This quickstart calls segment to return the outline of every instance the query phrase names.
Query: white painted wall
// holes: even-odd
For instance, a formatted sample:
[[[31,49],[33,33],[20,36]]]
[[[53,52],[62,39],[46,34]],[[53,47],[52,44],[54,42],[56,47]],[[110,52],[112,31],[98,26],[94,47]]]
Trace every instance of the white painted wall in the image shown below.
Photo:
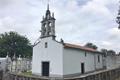
[[[99,63],[96,62],[96,58],[95,57],[100,53],[96,54],[98,53],[86,52],[87,54],[85,57],[85,51],[79,50],[78,49],[64,48],[63,53],[63,71],[64,75],[73,74],[77,73],[81,73],[81,63],[84,63],[85,65],[85,72],[88,72],[93,71],[97,68],[96,67],[98,68],[96,69],[104,67],[102,65],[102,55],[100,56],[101,62]]]
[[[94,55],[87,52],[87,56],[85,56],[85,51],[77,50],[78,49],[73,49],[65,48],[63,52],[64,52],[63,55],[64,53],[63,58],[63,67],[64,75],[72,74],[77,73],[81,73],[81,63],[84,63],[85,65],[85,72],[91,71],[95,70],[94,63]]]
[[[98,53],[94,53],[95,55],[95,62],[96,68],[95,66],[96,70],[102,69],[104,65],[103,60],[103,55],[99,53],[97,54]],[[98,55],[100,58],[100,62],[98,62]]]
[[[33,60],[32,65],[32,73],[35,74],[40,74],[40,76],[42,71],[41,68],[42,70],[41,65],[42,67],[41,62],[44,61],[49,61],[50,63],[50,76],[56,75],[56,76],[58,75],[59,76],[63,75],[63,53],[62,55],[63,51],[62,53],[63,45],[53,40],[52,41],[52,37],[49,37],[41,39],[41,42],[35,46],[33,48],[33,57],[32,62]],[[49,43],[48,44],[48,48],[45,48],[45,42]]]
[[[84,63],[85,65],[85,72],[96,71],[94,70],[103,68],[102,55],[103,54],[88,52],[86,52],[86,57],[85,55],[85,51],[77,49],[68,48],[64,48],[63,45],[53,40],[52,41],[52,37],[49,37],[41,39],[41,42],[37,44],[37,45],[33,47],[33,51],[32,68],[32,72],[33,74],[37,74],[41,75],[42,69],[41,71],[42,67],[41,63],[44,61],[49,61],[50,63],[50,76],[60,76],[72,74],[79,73],[81,73],[81,63]],[[96,56],[100,55],[100,62],[98,63],[97,59],[98,57]],[[48,44],[48,46],[49,47],[45,48],[45,42],[49,43]]]

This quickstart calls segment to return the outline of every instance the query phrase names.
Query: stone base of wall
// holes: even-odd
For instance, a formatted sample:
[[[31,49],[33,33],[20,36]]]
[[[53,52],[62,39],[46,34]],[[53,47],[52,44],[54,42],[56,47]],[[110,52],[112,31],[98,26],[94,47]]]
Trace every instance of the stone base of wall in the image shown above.
[[[50,77],[53,78],[51,77],[56,78],[61,78],[74,77],[82,75],[84,75],[80,73],[75,73],[73,74],[62,75],[50,74],[48,78]],[[106,69],[100,68],[102,69],[97,69],[94,71],[85,72],[85,73],[83,74],[87,74],[100,71],[104,70]],[[33,75],[39,77],[43,77],[41,73],[33,73]]]
[[[64,78],[50,77],[35,76],[32,76],[20,75],[13,73],[8,73],[8,77],[7,75],[8,78],[5,80],[120,80],[120,68],[115,68],[117,69],[105,70],[97,71],[92,73],[80,75],[75,77],[69,77],[65,78],[64,76]]]
[[[106,69],[100,68],[102,69],[97,69],[93,71],[89,71],[84,73],[84,74],[79,73],[69,74],[62,76],[65,78],[66,78],[69,77],[67,78],[71,77],[75,77],[83,75],[87,75],[87,74],[96,72],[100,71],[104,71]]]
[[[63,75],[50,74],[49,76],[42,76],[42,74],[38,73],[33,73],[32,75],[37,77],[44,78],[49,78],[47,79],[52,78],[62,79],[63,77]]]

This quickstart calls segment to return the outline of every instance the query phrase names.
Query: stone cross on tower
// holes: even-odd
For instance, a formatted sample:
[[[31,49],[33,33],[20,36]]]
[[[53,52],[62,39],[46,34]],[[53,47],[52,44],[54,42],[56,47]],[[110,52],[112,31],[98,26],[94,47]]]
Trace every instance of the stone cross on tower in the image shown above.
[[[49,37],[50,36],[55,37],[55,21],[54,14],[53,12],[51,16],[51,13],[49,9],[49,4],[48,4],[46,12],[45,17],[43,15],[43,20],[41,22],[41,38]]]

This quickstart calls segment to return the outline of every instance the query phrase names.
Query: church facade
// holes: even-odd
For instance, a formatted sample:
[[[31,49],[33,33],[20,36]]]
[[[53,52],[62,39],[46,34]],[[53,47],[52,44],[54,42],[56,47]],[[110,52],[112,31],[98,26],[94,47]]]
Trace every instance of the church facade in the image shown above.
[[[103,54],[96,50],[89,48],[87,48],[83,46],[66,43],[62,40],[60,42],[56,41],[55,37],[55,21],[54,14],[51,15],[51,13],[48,5],[48,8],[46,12],[45,16],[41,22],[41,34],[40,41],[34,45],[33,50],[32,67],[32,74],[34,74],[42,76],[58,77],[62,77],[74,75],[74,76],[98,70],[103,69],[104,65],[104,59]]]

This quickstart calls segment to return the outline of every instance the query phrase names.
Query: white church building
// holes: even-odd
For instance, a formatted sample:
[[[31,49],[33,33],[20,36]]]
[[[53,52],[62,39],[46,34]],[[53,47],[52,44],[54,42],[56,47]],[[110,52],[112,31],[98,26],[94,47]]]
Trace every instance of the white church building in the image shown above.
[[[66,43],[62,40],[60,42],[56,41],[55,37],[55,21],[54,14],[51,15],[51,13],[48,6],[48,8],[46,12],[45,16],[41,22],[41,34],[40,41],[34,45],[33,50],[32,67],[32,74],[40,75],[41,76],[58,77],[72,76],[76,76],[82,74],[92,72],[94,71],[103,69],[105,65],[104,64],[104,57],[102,53],[96,50],[89,48],[83,46]]]

